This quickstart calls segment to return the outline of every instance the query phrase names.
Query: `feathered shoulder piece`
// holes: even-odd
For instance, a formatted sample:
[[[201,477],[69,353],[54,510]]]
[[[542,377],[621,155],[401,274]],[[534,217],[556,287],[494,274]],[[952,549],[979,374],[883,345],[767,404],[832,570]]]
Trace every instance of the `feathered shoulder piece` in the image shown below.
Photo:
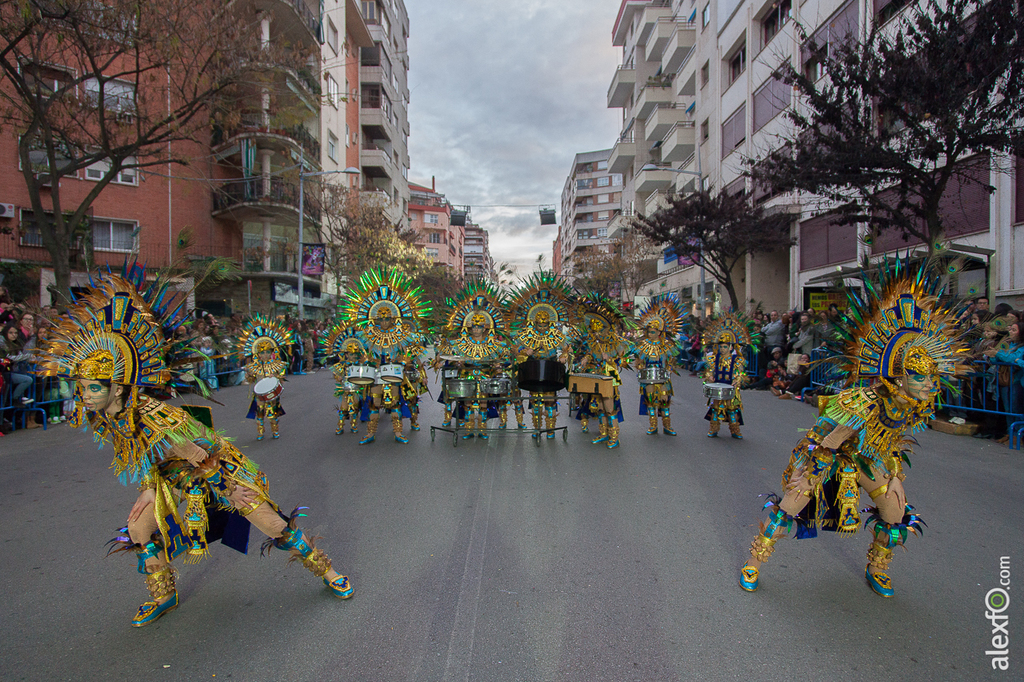
[[[574,335],[579,324],[579,320],[572,290],[561,278],[548,273],[533,274],[512,294],[506,305],[513,334],[537,326],[558,330],[564,325],[570,326]]]
[[[362,332],[371,348],[375,353],[392,353],[404,351],[418,342],[425,331],[426,319],[432,309],[422,297],[422,290],[416,286],[401,272],[392,270],[373,269],[362,274],[357,283],[351,287],[339,310],[342,320],[356,327]]]
[[[474,281],[467,285],[452,298],[446,301],[445,328],[447,336],[455,336],[477,323],[481,324],[498,335],[507,336],[509,332],[509,323],[506,312],[507,308],[505,298],[492,284],[482,281]]]
[[[239,355],[243,358],[258,357],[263,351],[270,350],[275,352],[288,349],[295,343],[294,332],[281,322],[260,313],[255,313],[245,319],[242,330],[238,336],[236,346]]]
[[[189,337],[175,334],[189,318],[184,295],[172,289],[169,281],[159,278],[147,282],[145,269],[135,263],[129,267],[126,262],[119,276],[108,272],[90,278],[90,284],[86,291],[76,296],[36,352],[37,374],[71,379],[106,380],[120,385],[164,389],[171,383],[174,373],[174,357],[184,355]]]
[[[754,333],[752,321],[740,312],[726,312],[709,319],[703,336],[705,345],[724,344],[749,345],[757,346],[759,342],[759,335]]]
[[[881,265],[875,274],[862,273],[863,293],[854,288],[847,288],[848,309],[838,316],[832,337],[827,343],[827,361],[834,366],[833,376],[840,376],[846,386],[901,378],[910,372],[948,378],[968,371],[964,364],[969,349],[956,325],[963,305],[941,300],[945,271],[928,264],[911,265],[908,260],[896,259]]]
[[[666,337],[674,340],[683,330],[686,326],[687,313],[682,303],[676,294],[670,293],[652,298],[641,312],[639,319],[639,326],[644,329],[653,327],[665,333]]]

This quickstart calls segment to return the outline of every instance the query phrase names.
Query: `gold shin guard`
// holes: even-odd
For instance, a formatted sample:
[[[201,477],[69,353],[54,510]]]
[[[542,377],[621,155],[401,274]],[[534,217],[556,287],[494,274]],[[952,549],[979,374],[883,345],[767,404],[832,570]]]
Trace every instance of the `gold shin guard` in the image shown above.
[[[271,418],[270,422],[272,435],[275,438],[279,437],[278,422],[276,418]]]
[[[522,402],[517,400],[514,404],[514,410],[517,422],[517,428],[524,428],[525,424],[525,412],[523,407]]]
[[[391,417],[394,435],[398,436],[402,436],[402,417],[397,414],[392,414],[392,417]]]
[[[607,442],[608,438],[608,427],[605,420],[606,418],[602,415],[598,415],[598,437],[592,441],[593,444],[597,444]]]
[[[721,423],[719,420],[711,420],[709,424],[709,428],[708,435],[717,435],[719,431]]]
[[[585,416],[581,416],[581,426],[582,432],[587,433],[589,426],[589,418]]]
[[[312,552],[307,556],[301,559],[303,566],[307,568],[315,577],[322,578],[332,567],[331,561],[321,549],[313,548]]]
[[[160,600],[170,596],[176,591],[175,572],[171,566],[167,566],[145,576],[146,586],[151,596],[155,600]]]
[[[729,424],[730,433],[733,435],[740,435],[740,427],[739,423],[734,421],[730,421]]]
[[[647,433],[651,435],[656,434],[658,430],[658,425],[657,408],[649,407],[649,428]]]
[[[377,429],[379,421],[379,413],[375,413],[371,412],[369,420],[367,426],[367,436],[375,436]]]
[[[676,435],[676,431],[671,428],[671,420],[670,416],[666,410],[663,415],[662,420],[663,432],[668,435]]]
[[[874,568],[876,572],[880,571],[884,572],[889,568],[893,555],[893,550],[884,546],[885,545],[876,539],[872,543],[869,548],[867,555],[869,569]]]
[[[620,429],[618,423],[611,419],[611,424],[608,428],[608,437],[607,448],[613,448],[619,446],[619,433]]]
[[[257,421],[257,429],[258,437],[263,438],[265,431],[265,423],[263,418],[257,418],[256,423]]]
[[[763,531],[751,542],[750,554],[753,559],[763,563],[770,557],[774,550],[777,538],[769,538],[764,535]]]

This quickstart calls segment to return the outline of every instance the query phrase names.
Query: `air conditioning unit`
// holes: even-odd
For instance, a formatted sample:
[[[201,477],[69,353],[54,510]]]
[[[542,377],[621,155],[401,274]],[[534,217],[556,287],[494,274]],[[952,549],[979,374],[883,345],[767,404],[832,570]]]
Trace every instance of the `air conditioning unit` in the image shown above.
[[[0,204],[0,218],[13,218],[15,215],[15,206],[12,204]]]

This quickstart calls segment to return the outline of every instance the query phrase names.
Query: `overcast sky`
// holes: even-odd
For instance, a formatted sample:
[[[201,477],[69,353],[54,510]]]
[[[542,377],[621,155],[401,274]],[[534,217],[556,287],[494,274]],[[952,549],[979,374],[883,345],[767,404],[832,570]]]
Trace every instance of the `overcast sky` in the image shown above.
[[[576,153],[611,148],[620,130],[621,109],[607,109],[606,95],[622,50],[611,45],[611,32],[621,0],[405,0],[410,18],[410,182],[429,186],[434,175],[437,187],[454,205],[471,205],[472,219],[489,232],[491,257],[530,269],[538,254],[544,253],[546,266],[551,266],[552,241],[557,237],[557,225],[540,226],[538,204],[553,204],[561,221],[560,195]],[[490,208],[486,206],[527,204],[521,208]]]

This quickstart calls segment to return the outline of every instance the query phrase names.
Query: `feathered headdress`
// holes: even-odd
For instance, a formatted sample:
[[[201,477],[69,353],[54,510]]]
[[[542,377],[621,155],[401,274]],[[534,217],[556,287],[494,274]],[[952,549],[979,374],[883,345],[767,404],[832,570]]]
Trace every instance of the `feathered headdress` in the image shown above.
[[[350,324],[342,322],[336,324],[328,330],[326,334],[320,336],[319,341],[322,352],[327,356],[339,356],[352,352],[362,354],[369,354],[369,345],[363,333],[356,327]]]
[[[673,292],[652,298],[640,313],[639,326],[643,329],[653,327],[665,333],[667,338],[675,339],[685,326],[687,313],[680,299]]]
[[[103,380],[122,385],[165,390],[171,383],[177,363],[175,357],[190,356],[187,338],[175,338],[175,333],[188,319],[185,298],[171,288],[170,282],[160,278],[147,283],[144,268],[135,263],[129,267],[126,262],[120,275],[101,273],[92,279],[86,292],[75,296],[65,315],[61,316],[36,352],[37,374],[71,379]]]
[[[255,313],[246,319],[236,342],[236,346],[239,356],[243,358],[256,357],[264,351],[270,350],[276,353],[283,349],[287,351],[295,342],[294,332],[281,322],[260,313]]]
[[[457,335],[475,323],[480,323],[500,335],[507,335],[509,331],[506,302],[503,295],[490,283],[482,281],[473,281],[458,292],[454,298],[447,301],[447,310],[445,328],[449,335]]]
[[[413,286],[410,280],[400,272],[374,269],[364,273],[348,293],[339,310],[340,317],[350,324],[358,327],[375,353],[391,353],[403,351],[417,344],[425,331],[424,327],[431,308],[422,298],[422,289]]]
[[[964,364],[968,350],[957,324],[963,305],[941,301],[944,273],[926,263],[913,266],[906,260],[896,259],[880,265],[876,278],[862,272],[864,297],[854,288],[847,289],[848,310],[840,315],[834,326],[834,337],[826,343],[827,356],[825,360],[835,367],[833,375],[842,376],[847,387],[861,381],[889,380],[901,378],[909,373],[948,377],[965,373],[968,369]]]
[[[561,278],[547,273],[533,274],[513,293],[506,304],[513,333],[517,333],[538,323],[548,324],[555,330],[566,324],[574,331],[570,332],[575,335],[579,322],[572,290]]]
[[[629,345],[623,336],[624,332],[636,328],[636,323],[622,311],[616,303],[607,297],[595,292],[589,292],[577,298],[577,314],[580,320],[580,330],[581,340],[591,353],[603,353],[613,356],[622,355],[629,350]]]
[[[740,312],[726,312],[708,320],[704,335],[704,342],[709,345],[720,344],[749,345],[757,346],[759,341],[759,335],[753,331],[753,322]]]

